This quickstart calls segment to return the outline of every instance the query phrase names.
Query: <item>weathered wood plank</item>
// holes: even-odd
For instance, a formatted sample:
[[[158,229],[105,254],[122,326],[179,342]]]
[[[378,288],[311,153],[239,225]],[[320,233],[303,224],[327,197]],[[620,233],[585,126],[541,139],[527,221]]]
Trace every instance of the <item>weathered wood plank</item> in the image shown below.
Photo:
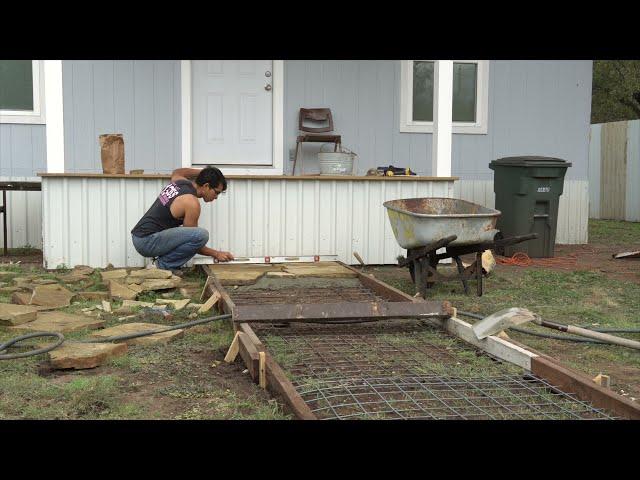
[[[564,392],[572,393],[582,400],[590,403],[596,407],[601,408],[627,419],[640,419],[640,406],[633,402],[595,383],[588,377],[568,369],[546,358],[536,357],[531,360],[531,372],[535,375],[544,379]]]
[[[627,121],[606,123],[602,127],[601,155],[600,202],[600,218],[621,220],[625,220],[626,200],[626,162],[627,140]]]

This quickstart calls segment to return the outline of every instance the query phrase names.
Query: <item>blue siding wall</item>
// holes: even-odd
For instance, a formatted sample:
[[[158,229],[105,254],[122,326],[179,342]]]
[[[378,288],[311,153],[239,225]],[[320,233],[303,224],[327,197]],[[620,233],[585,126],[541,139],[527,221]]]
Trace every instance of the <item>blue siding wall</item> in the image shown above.
[[[46,171],[46,146],[45,125],[11,124],[0,124],[0,176],[21,177],[35,177],[37,173]]]
[[[125,145],[125,170],[144,169],[146,173],[163,173],[170,172],[181,164],[180,61],[63,61],[65,151],[65,172],[102,172],[98,136],[105,133],[123,133]]]
[[[567,179],[587,179],[591,97],[592,61],[491,61],[489,72],[489,116],[488,135],[454,134],[452,149],[452,173],[464,179],[492,179],[492,172],[487,165],[492,159],[514,155],[545,155],[565,158],[574,164],[567,174]],[[369,168],[390,164],[409,167],[420,174],[429,175],[431,167],[431,133],[399,133],[400,98],[400,61],[285,61],[284,143],[285,147],[285,170],[291,172],[290,151],[295,150],[298,110],[302,107],[328,107],[332,109],[336,131],[343,136],[343,144],[359,154],[357,169],[361,175]],[[319,145],[305,144],[304,173],[318,173],[316,155]]]

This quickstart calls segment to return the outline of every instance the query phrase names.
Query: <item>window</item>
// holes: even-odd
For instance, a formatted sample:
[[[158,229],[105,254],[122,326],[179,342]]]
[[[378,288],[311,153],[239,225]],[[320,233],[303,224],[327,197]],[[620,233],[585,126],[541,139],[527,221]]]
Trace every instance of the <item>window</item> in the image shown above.
[[[453,65],[453,96],[452,127],[453,133],[482,134],[487,134],[488,90],[488,61],[474,60],[454,60]],[[400,132],[410,132],[431,133],[433,130],[434,60],[409,60],[401,62],[401,99]]]
[[[15,123],[44,124],[44,95],[43,66],[41,61],[35,60],[0,60],[0,123]]]

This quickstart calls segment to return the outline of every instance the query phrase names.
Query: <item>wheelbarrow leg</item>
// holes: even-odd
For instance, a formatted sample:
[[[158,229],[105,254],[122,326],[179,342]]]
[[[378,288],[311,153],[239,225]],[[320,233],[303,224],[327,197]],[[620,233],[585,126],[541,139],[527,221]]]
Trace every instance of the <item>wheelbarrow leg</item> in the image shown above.
[[[465,294],[469,295],[470,291],[469,289],[468,282],[465,277],[465,269],[459,256],[455,256],[454,259],[455,259],[459,275],[463,285]]]
[[[422,268],[421,260],[417,259],[412,262],[413,266],[413,276],[414,282],[416,289],[416,293],[418,293],[424,297],[423,286],[424,282],[424,278]]]
[[[482,260],[482,253],[477,251],[476,256],[476,267],[477,289],[477,296],[482,296],[483,292],[483,278],[482,271],[483,273]]]

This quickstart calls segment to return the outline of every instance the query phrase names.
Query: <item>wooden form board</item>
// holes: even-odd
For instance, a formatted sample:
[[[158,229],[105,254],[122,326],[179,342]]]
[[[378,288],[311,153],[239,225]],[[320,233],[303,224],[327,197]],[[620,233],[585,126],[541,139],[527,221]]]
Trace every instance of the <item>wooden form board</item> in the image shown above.
[[[521,344],[492,335],[479,341],[475,336],[471,325],[455,317],[455,309],[451,307],[451,317],[447,319],[428,319],[427,321],[439,326],[451,334],[498,358],[517,365],[563,390],[573,393],[580,399],[627,419],[640,419],[640,406],[621,396],[595,383],[589,378],[565,367],[549,356],[533,352]],[[244,339],[239,345],[241,355],[255,382],[260,380],[260,351],[265,353],[265,376],[266,387],[271,393],[282,399],[298,419],[317,419],[278,364],[273,359],[248,323],[235,324],[235,329],[243,333],[240,337]],[[361,282],[378,293],[388,295],[396,300],[417,303],[426,300],[412,297],[390,286],[347,265],[342,266],[356,273]],[[208,287],[209,295],[217,289],[221,294],[223,301],[223,311],[231,314],[235,306],[232,300],[213,275]],[[205,271],[210,274],[205,266]]]

